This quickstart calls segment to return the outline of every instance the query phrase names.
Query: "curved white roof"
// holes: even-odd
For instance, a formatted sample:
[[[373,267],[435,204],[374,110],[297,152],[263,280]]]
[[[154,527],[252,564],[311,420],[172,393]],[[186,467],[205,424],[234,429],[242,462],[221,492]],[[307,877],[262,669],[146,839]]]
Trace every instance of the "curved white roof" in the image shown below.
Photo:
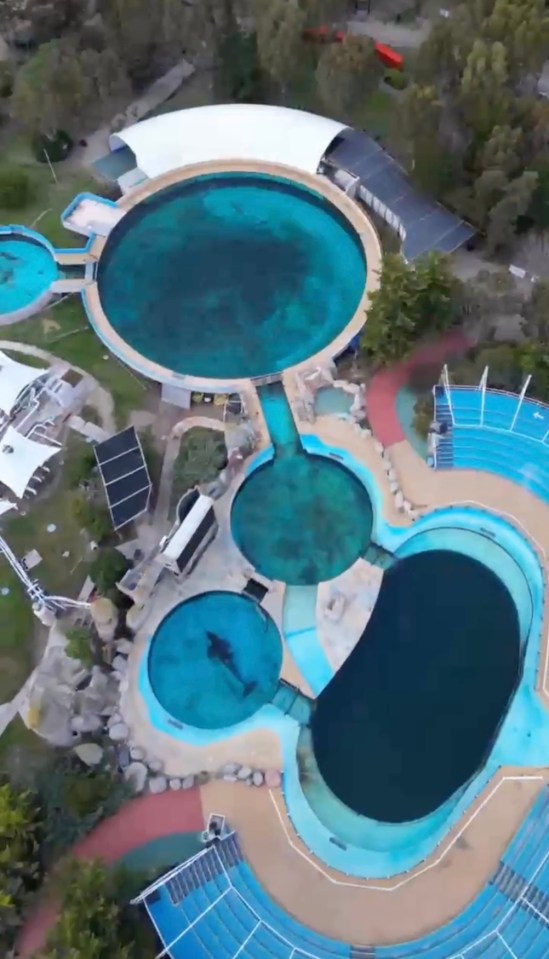
[[[112,151],[126,144],[133,152],[139,169],[150,179],[187,165],[203,162],[241,159],[287,165],[312,174],[317,172],[321,158],[332,141],[346,127],[341,123],[303,111],[274,106],[245,104],[229,104],[186,109],[160,115],[140,122],[109,136]]]
[[[47,372],[46,368],[31,367],[13,360],[10,356],[0,350],[0,411],[6,414],[10,414],[22,392]]]
[[[17,497],[22,498],[35,472],[53,456],[60,452],[60,447],[52,446],[38,442],[23,435],[9,425],[0,440],[0,482],[14,492]]]

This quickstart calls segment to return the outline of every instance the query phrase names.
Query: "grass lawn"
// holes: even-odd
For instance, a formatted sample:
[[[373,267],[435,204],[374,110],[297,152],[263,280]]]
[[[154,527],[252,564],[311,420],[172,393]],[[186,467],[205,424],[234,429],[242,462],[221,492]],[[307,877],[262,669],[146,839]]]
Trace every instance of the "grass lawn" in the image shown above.
[[[69,471],[66,467],[70,459],[79,458],[88,447],[83,439],[71,432],[60,456],[64,461],[64,468],[53,459],[51,466],[56,475],[49,488],[38,494],[36,500],[24,501],[25,516],[18,513],[7,514],[3,524],[3,531],[14,552],[20,557],[32,549],[36,549],[42,556],[42,562],[35,568],[35,574],[43,586],[51,593],[72,596],[76,596],[87,574],[88,564],[85,554],[86,540],[80,531],[80,524],[73,515],[70,502],[72,494],[69,484]],[[47,530],[49,523],[57,527],[52,533]],[[68,550],[70,554],[67,558],[61,554]]]
[[[33,663],[32,656],[32,643],[34,627],[34,619],[30,604],[18,579],[3,557],[0,561],[0,590],[6,588],[10,590],[7,595],[0,595],[0,704],[8,701],[16,694],[31,672]]]
[[[122,427],[127,424],[129,413],[145,405],[147,391],[151,390],[151,384],[128,369],[113,356],[95,334],[89,324],[79,296],[73,295],[43,313],[23,322],[3,327],[0,331],[0,338],[32,344],[46,350],[76,366],[81,367],[97,379],[113,395],[117,425]],[[24,363],[25,358],[20,355]]]
[[[32,788],[36,783],[36,777],[45,764],[50,761],[54,753],[53,748],[46,742],[26,727],[18,715],[12,721],[0,736],[0,771],[9,772],[10,780],[19,785]]]
[[[32,197],[25,207],[14,210],[0,207],[0,223],[5,224],[15,223],[35,228],[58,247],[82,247],[86,239],[66,230],[61,224],[60,215],[77,193],[85,191],[105,193],[105,185],[94,178],[91,174],[63,163],[54,165],[54,169],[58,182],[54,181],[48,165],[38,163],[32,155],[25,137],[21,136],[15,138],[8,148],[1,151],[0,162],[14,165],[28,173],[33,185]]]

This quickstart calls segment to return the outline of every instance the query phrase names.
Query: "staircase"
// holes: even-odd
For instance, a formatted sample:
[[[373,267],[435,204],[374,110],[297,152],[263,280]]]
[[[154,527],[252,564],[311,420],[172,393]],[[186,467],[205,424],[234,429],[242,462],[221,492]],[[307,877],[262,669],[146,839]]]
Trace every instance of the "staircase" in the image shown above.
[[[447,428],[447,432],[443,435],[439,435],[435,456],[435,469],[449,469],[454,466],[453,445],[453,437],[452,439],[453,426],[452,417],[445,388],[441,385],[435,386],[435,420],[441,425],[445,424]]]

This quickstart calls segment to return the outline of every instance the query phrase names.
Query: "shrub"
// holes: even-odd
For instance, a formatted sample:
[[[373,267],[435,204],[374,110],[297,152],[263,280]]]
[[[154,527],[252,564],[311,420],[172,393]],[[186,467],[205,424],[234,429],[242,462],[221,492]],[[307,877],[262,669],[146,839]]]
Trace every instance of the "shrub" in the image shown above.
[[[64,131],[59,131],[52,136],[48,136],[38,133],[33,136],[31,142],[31,149],[37,161],[41,163],[48,163],[48,158],[51,163],[60,162],[67,158],[71,151],[73,146],[73,142],[70,136]]]
[[[0,98],[6,98],[10,96],[13,89],[14,75],[12,65],[8,62],[0,62]]]
[[[80,494],[74,497],[72,506],[75,519],[99,543],[108,537],[112,531],[112,525],[109,514],[107,509],[90,501],[84,496]]]
[[[65,468],[68,481],[70,488],[75,489],[82,485],[90,476],[96,465],[95,455],[92,447],[85,447],[76,457],[70,458]]]
[[[29,202],[32,196],[32,186],[31,181],[28,175],[24,170],[9,166],[0,167],[0,206],[10,210],[13,210],[25,207]]]
[[[413,427],[417,434],[425,438],[427,437],[430,425],[433,420],[434,414],[433,397],[430,395],[421,397],[415,402],[414,410]]]
[[[408,85],[408,81],[406,75],[401,71],[394,69],[389,69],[385,72],[384,81],[395,90],[404,90]]]
[[[120,580],[129,567],[129,562],[118,550],[109,547],[101,549],[94,560],[90,568],[90,575],[98,590],[104,595],[109,596],[116,587],[117,582]]]
[[[0,945],[8,949],[12,945],[16,928],[20,924],[22,909],[28,896],[36,887],[40,878],[38,834],[39,826],[36,809],[29,792],[20,792],[7,783],[0,786]],[[0,953],[5,954],[1,948]]]
[[[65,651],[68,656],[79,661],[85,666],[92,667],[94,660],[91,645],[91,638],[88,628],[81,626],[76,626],[66,631],[67,643]]]

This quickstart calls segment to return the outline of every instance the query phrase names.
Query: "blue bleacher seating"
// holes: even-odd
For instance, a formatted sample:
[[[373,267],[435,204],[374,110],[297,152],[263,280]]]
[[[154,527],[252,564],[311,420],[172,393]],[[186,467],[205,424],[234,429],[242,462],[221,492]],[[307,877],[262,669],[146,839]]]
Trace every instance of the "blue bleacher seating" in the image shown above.
[[[435,391],[435,414],[437,421],[447,423],[448,433],[440,438],[435,463],[437,469],[459,468],[486,471],[503,477],[525,488],[544,501],[549,503],[549,407],[532,400],[524,399],[519,407],[519,396],[487,390],[484,394],[479,388],[450,388],[449,397],[444,387],[438,386]]]
[[[304,926],[286,912],[268,895],[243,857],[236,833],[231,833],[188,863],[145,899],[148,911],[173,959],[233,959],[237,955],[243,959],[374,959],[510,959],[547,959],[549,951],[549,788],[545,786],[533,808],[507,849],[492,878],[472,903],[455,919],[418,940],[394,945],[360,946],[330,939]]]

